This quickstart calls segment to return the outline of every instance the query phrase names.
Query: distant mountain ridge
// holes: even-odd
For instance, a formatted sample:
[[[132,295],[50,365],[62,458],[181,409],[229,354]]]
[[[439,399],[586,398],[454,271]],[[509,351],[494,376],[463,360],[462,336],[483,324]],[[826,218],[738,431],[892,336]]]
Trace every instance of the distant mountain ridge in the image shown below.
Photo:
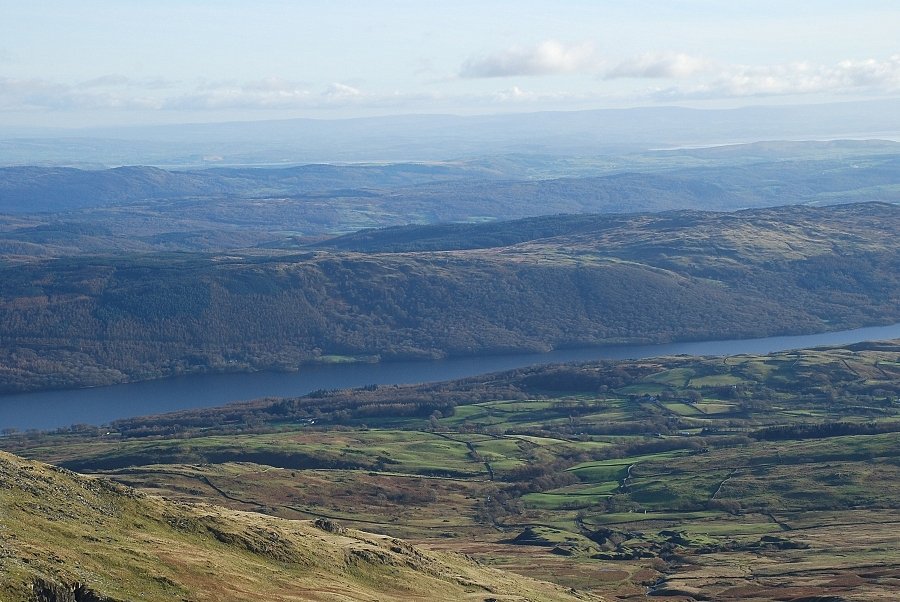
[[[357,188],[416,185],[421,183],[478,177],[485,179],[497,176],[487,169],[456,167],[452,165],[396,164],[381,166],[340,166],[321,164],[312,164],[286,168],[222,168],[197,171],[171,171],[148,166],[132,166],[101,170],[84,170],[72,168],[28,166],[0,168],[0,212],[27,212],[60,211],[90,207],[122,205],[140,201],[194,197],[227,196],[254,197],[268,195],[301,194]]]
[[[576,214],[532,217],[516,220],[479,223],[458,223],[427,225],[409,225],[375,229],[367,229],[312,244],[309,248],[368,253],[403,253],[429,251],[446,251],[505,247],[522,243],[561,240],[573,237],[588,239],[634,225],[635,217],[627,214]],[[679,210],[658,213],[646,221],[649,229],[686,231],[693,225],[699,226],[711,219],[708,212]],[[792,222],[801,222],[822,214],[820,209],[801,205],[793,208],[789,216],[786,208],[742,210],[721,217],[720,223],[739,221],[745,218],[758,219],[766,214],[777,215],[776,219]],[[872,215],[893,215],[897,211],[891,204],[877,203],[866,203],[826,208],[833,215],[862,215],[870,211]]]
[[[408,163],[377,165],[338,165],[314,164],[285,168],[223,168],[188,171],[176,171],[137,166],[100,170],[29,166],[0,168],[0,213],[60,212],[148,203],[144,211],[179,212],[191,205],[195,217],[214,212],[215,202],[226,202],[231,221],[258,220],[260,199],[272,199],[271,207],[288,200],[297,212],[309,211],[311,199],[329,199],[328,211],[358,213],[371,209],[382,221],[373,225],[511,218],[558,213],[601,212],[613,213],[683,209],[724,210],[798,203],[829,204],[864,200],[900,201],[900,144],[892,153],[818,157],[812,147],[813,158],[756,160],[733,158],[737,151],[718,151],[729,156],[723,164],[698,158],[717,154],[712,151],[683,151],[674,164],[698,166],[664,167],[672,159],[666,152],[655,156],[660,165],[634,157],[620,168],[606,167],[578,176],[529,178],[528,158],[432,163]],[[324,232],[348,231],[349,216],[310,216],[308,221],[325,226]],[[273,228],[304,231],[310,224],[279,216],[267,225]],[[744,148],[742,152],[754,158],[755,148]],[[155,203],[179,200],[176,206]]]

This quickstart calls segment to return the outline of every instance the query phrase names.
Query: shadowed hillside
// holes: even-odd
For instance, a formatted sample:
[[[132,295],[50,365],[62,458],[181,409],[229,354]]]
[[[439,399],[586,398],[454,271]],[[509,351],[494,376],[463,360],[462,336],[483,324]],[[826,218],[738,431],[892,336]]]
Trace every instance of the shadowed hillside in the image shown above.
[[[684,212],[622,216],[551,217],[496,225],[415,229],[367,233],[334,242],[373,251],[262,251],[209,255],[168,254],[113,257],[78,257],[0,267],[0,391],[107,384],[195,372],[273,369],[292,370],[304,363],[332,359],[404,359],[532,351],[612,343],[719,339],[807,333],[900,321],[900,256],[894,238],[900,229],[900,207],[885,204],[864,204],[821,209],[788,207],[723,214]]]

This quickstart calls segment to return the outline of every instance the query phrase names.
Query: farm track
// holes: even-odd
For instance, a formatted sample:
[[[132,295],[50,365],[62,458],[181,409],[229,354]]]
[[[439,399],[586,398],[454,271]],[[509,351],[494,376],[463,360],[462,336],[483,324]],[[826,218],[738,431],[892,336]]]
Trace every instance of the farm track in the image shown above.
[[[723,486],[741,469],[735,469],[723,480],[722,480],[710,499],[716,499],[720,493]]]

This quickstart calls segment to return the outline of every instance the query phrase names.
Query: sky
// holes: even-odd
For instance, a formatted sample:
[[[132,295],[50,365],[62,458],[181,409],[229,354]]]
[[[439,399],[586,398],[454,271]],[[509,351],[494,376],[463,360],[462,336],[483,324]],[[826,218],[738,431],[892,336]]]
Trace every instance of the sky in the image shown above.
[[[74,127],[295,118],[333,118],[422,113],[478,114],[666,105],[718,108],[757,105],[812,103],[900,97],[900,3],[895,0],[569,0],[542,1],[330,0],[326,1],[248,0],[0,0],[0,127]]]

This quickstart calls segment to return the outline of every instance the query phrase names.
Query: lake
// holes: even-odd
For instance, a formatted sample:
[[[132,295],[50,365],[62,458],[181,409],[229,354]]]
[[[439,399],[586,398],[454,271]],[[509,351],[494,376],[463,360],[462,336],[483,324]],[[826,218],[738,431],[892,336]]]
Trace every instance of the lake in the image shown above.
[[[602,359],[630,359],[679,354],[721,356],[748,353],[766,353],[808,347],[900,338],[900,324],[807,335],[647,345],[622,345],[563,350],[539,354],[500,355],[425,361],[395,362],[375,364],[335,364],[303,366],[299,372],[289,373],[270,372],[196,375],[129,384],[84,389],[48,391],[0,396],[0,428],[33,429],[51,429],[77,424],[103,424],[116,419],[192,408],[222,405],[230,402],[267,397],[299,396],[315,390],[359,387],[371,384],[404,384],[447,380],[539,364]]]

